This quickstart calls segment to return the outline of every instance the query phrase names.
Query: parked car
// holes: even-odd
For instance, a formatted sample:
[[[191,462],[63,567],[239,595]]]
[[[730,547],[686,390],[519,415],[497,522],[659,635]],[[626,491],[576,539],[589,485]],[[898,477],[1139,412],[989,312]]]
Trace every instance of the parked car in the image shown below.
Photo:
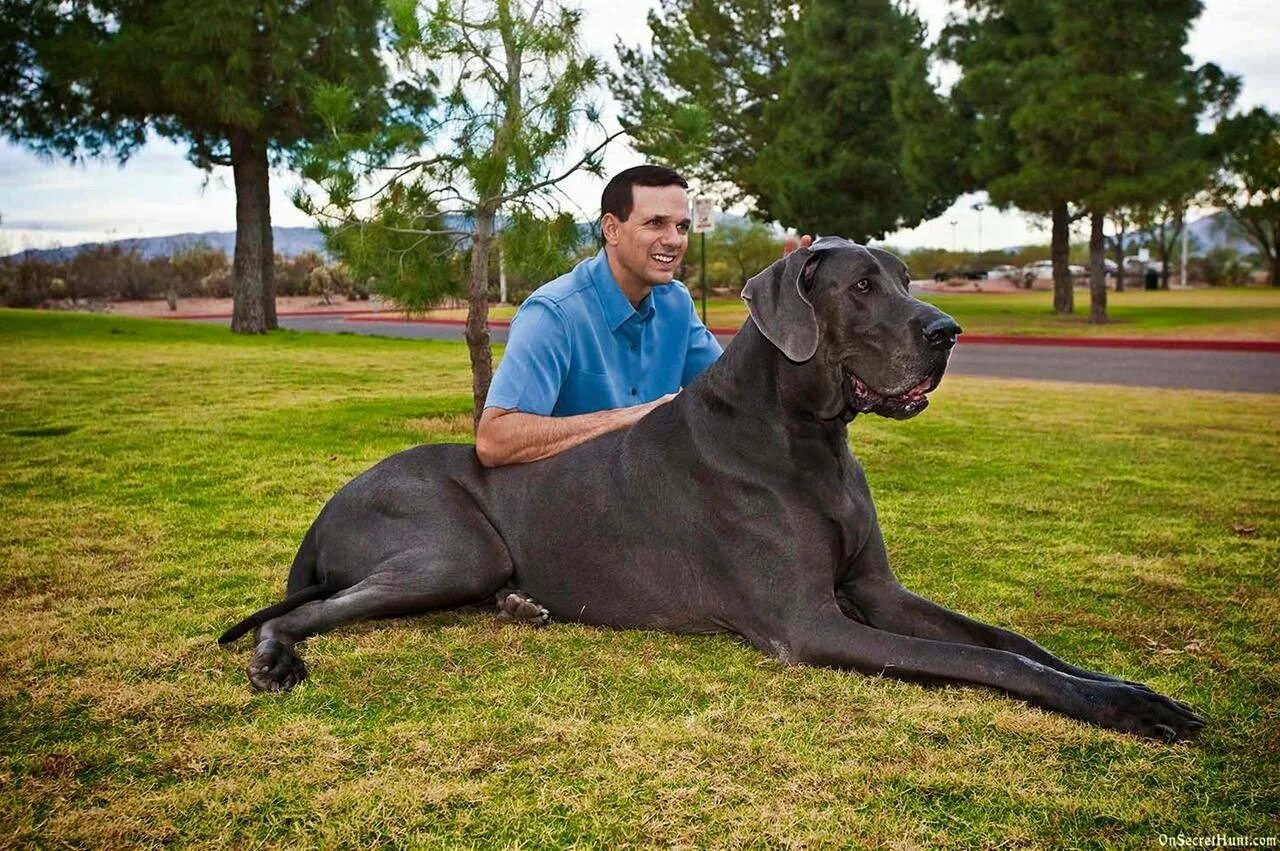
[[[1127,274],[1140,274],[1146,269],[1153,269],[1159,273],[1163,271],[1163,264],[1155,260],[1150,260],[1145,263],[1137,256],[1126,256],[1124,259],[1124,267]]]
[[[988,270],[982,269],[969,269],[967,270],[940,270],[934,273],[933,278],[935,281],[942,282],[952,279],[961,278],[968,280],[982,280],[988,278]]]
[[[1027,264],[1022,269],[1022,278],[1025,286],[1030,287],[1037,280],[1052,280],[1053,276],[1053,265],[1051,260],[1044,260]]]
[[[1053,280],[1053,263],[1049,260],[1032,262],[1022,268],[1022,278],[1025,285],[1029,287],[1037,280]],[[1084,279],[1088,277],[1088,269],[1085,265],[1073,264],[1068,264],[1069,275],[1074,279]],[[1115,262],[1104,258],[1104,269],[1106,275],[1113,275],[1117,268]]]
[[[1019,271],[1018,267],[1006,264],[992,267],[987,273],[989,278],[1004,278],[1012,280],[1016,280],[1019,276]]]

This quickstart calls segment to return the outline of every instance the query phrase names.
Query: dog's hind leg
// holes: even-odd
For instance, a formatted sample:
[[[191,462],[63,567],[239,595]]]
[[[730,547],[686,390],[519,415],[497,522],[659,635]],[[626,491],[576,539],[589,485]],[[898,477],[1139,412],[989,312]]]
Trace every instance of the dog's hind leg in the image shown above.
[[[380,565],[363,580],[324,599],[312,601],[264,623],[255,633],[255,651],[248,667],[248,679],[256,689],[267,691],[287,691],[307,677],[305,666],[294,650],[294,646],[308,637],[329,631],[344,624],[372,618],[402,616],[449,608],[491,597],[506,581],[512,571],[508,559],[495,560],[487,565],[467,565],[463,569],[451,560],[446,561],[438,551],[414,549],[398,553]]]

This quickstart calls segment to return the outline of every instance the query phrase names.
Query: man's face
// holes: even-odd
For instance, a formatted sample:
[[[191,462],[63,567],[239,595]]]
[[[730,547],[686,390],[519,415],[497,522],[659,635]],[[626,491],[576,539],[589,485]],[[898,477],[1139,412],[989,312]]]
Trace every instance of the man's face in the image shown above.
[[[626,221],[620,221],[612,214],[605,214],[602,225],[605,240],[617,262],[632,279],[632,285],[654,286],[670,284],[687,248],[690,223],[688,197],[685,188],[676,185],[662,187],[632,186],[633,208]]]

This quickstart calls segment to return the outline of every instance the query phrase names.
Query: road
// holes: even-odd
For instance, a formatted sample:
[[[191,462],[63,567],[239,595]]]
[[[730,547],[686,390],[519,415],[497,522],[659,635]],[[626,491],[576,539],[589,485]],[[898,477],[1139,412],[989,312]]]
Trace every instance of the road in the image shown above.
[[[1087,348],[1047,345],[964,344],[963,335],[947,370],[953,374],[1192,389],[1280,394],[1280,353],[1117,348]],[[424,323],[345,321],[342,317],[298,316],[280,318],[281,326],[298,330],[351,333],[422,339],[464,339],[462,326]],[[505,342],[506,328],[491,328],[494,342]],[[721,336],[722,345],[730,338]]]

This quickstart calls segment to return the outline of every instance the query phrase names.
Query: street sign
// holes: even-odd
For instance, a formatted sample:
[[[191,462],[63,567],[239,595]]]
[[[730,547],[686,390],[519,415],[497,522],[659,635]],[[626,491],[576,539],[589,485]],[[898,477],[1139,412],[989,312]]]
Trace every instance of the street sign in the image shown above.
[[[692,232],[697,233],[712,232],[715,228],[714,218],[715,208],[713,198],[694,198],[693,203],[693,215]]]

